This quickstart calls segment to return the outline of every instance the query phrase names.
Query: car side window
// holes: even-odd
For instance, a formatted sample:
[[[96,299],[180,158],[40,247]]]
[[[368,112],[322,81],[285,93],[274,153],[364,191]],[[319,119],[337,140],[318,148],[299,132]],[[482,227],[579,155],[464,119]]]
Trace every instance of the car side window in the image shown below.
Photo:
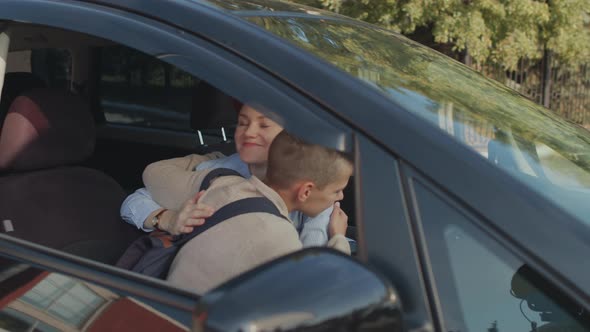
[[[194,88],[200,83],[197,78],[173,66],[154,57],[120,45],[103,47],[100,50],[99,100],[107,122],[111,123],[131,125],[135,126],[190,131],[190,115]]]
[[[38,49],[31,51],[31,68],[33,73],[45,81],[49,87],[66,89],[70,86],[72,74],[72,55],[68,49],[56,49]]]
[[[435,287],[440,299],[440,305],[442,312],[442,323],[445,331],[542,331],[546,330],[573,331],[590,331],[589,315],[578,305],[568,298],[545,278],[490,236],[472,223],[474,217],[445,201],[440,194],[418,182],[414,182],[420,216],[430,259]]]
[[[8,54],[7,69],[7,73],[32,73],[48,87],[55,88],[68,89],[71,82],[72,66],[72,56],[70,50],[63,48],[45,48],[41,49],[15,51]]]

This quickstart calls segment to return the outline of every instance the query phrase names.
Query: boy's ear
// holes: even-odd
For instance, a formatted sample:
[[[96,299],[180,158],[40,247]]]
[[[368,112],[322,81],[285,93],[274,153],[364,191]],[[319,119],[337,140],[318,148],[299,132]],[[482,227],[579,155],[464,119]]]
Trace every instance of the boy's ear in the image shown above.
[[[307,182],[301,182],[298,188],[297,193],[297,200],[302,203],[306,201],[309,197],[311,194],[312,189],[316,186],[315,185],[314,183],[310,181],[305,181]]]

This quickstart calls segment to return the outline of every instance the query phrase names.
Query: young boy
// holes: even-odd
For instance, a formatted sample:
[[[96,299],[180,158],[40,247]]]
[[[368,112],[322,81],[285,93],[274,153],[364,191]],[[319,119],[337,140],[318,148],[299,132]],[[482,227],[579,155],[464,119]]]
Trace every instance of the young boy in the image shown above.
[[[317,145],[308,144],[283,131],[275,139],[270,147],[267,173],[265,179],[261,180],[254,176],[248,179],[237,176],[225,176],[215,179],[208,190],[198,200],[216,210],[228,204],[244,198],[255,197],[265,197],[273,203],[284,217],[291,211],[297,210],[313,217],[343,198],[343,191],[352,173],[353,165],[342,153]],[[239,215],[226,220],[195,237],[182,247],[172,264],[167,279],[177,286],[203,293],[240,274],[270,260],[302,248],[297,231],[288,220],[266,212],[259,212]],[[347,227],[347,215],[336,205],[334,214],[329,226],[329,246],[350,254],[350,248],[344,235]],[[210,171],[198,171],[199,183]]]

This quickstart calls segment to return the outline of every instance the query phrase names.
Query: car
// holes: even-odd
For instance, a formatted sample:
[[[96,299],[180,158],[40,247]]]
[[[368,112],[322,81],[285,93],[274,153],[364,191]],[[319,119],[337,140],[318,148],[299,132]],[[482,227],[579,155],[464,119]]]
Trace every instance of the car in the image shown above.
[[[298,4],[269,0],[141,0],[0,0],[0,134],[0,329],[51,331],[147,330],[168,331],[350,330],[435,331],[499,331],[590,330],[590,209],[590,134],[506,87],[441,54],[383,28]],[[233,152],[232,133],[236,118],[230,102],[235,99],[252,103],[276,117],[292,133],[308,141],[353,154],[356,168],[341,207],[350,215],[348,236],[359,245],[353,258],[325,248],[307,248],[257,267],[205,294],[196,294],[159,280],[115,267],[118,256],[140,234],[120,220],[119,207],[125,196],[142,186],[141,173],[150,162],[194,153]],[[41,129],[52,133],[50,138],[34,141]]]

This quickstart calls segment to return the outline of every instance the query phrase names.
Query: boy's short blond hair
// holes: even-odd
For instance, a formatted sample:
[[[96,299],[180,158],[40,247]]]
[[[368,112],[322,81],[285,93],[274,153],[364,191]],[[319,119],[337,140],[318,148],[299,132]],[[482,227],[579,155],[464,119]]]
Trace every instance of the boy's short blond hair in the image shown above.
[[[339,180],[347,172],[349,176],[352,171],[353,164],[349,156],[341,152],[315,144],[310,144],[302,140],[291,135],[284,130],[273,140],[269,150],[268,164],[266,176],[268,182],[281,188],[286,189],[298,181],[311,181],[320,189],[331,183]]]

